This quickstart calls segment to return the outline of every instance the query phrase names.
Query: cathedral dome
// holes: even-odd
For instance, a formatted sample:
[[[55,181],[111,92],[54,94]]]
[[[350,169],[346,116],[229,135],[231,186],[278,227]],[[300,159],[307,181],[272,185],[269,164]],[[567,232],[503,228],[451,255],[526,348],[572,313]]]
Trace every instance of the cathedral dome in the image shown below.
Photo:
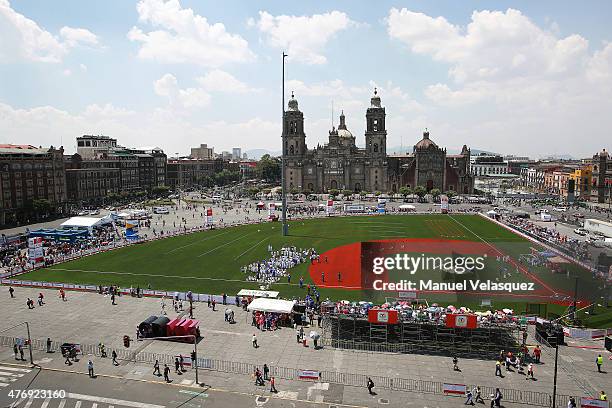
[[[344,138],[352,138],[353,136],[351,132],[347,129],[345,121],[345,116],[342,110],[340,117],[340,123],[338,127],[337,133],[339,137]]]
[[[437,145],[430,139],[429,138],[429,132],[426,130],[423,134],[423,139],[418,142],[415,146],[415,149],[422,149],[430,147],[430,146],[437,147]]]
[[[293,92],[292,93],[291,98],[288,103],[288,110],[291,111],[299,111],[298,104],[298,102],[295,98]]]

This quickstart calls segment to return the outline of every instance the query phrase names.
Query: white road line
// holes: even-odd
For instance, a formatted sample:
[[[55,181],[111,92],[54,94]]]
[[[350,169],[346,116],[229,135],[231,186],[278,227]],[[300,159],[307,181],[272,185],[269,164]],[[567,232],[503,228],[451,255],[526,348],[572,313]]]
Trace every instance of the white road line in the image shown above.
[[[33,398],[29,398],[25,406],[23,407],[25,408],[29,408],[32,404],[34,400]]]
[[[51,398],[46,398],[43,402],[41,406],[41,408],[47,408],[51,400]]]
[[[21,404],[25,399],[26,398],[20,398],[19,400],[14,402],[8,407],[13,408],[14,408]]]
[[[5,387],[9,385],[8,383],[0,382],[0,387]]]
[[[201,257],[215,251],[220,248],[224,247],[234,242],[244,238],[248,236],[256,233],[256,231],[253,231],[253,232],[246,234],[244,234],[240,236],[233,240],[227,242],[214,248],[199,255],[197,256],[200,257]]]
[[[232,231],[233,230],[229,230],[219,234],[214,234],[213,236],[209,236],[203,239],[199,240],[196,241],[171,250],[165,253],[165,254],[169,254],[173,252],[190,246],[211,239],[216,238],[222,235],[224,235]]]
[[[66,403],[66,400],[64,399],[63,398],[60,402],[59,406],[57,407],[60,408],[64,408]]]
[[[95,396],[80,394],[72,393],[68,393],[67,396],[68,398],[94,402],[106,404],[111,404],[128,407],[137,408],[165,408],[165,406],[158,405],[139,402],[122,400]]]
[[[75,405],[75,408],[80,408],[81,406],[82,401],[81,403],[81,401],[77,401]]]
[[[235,258],[233,259],[236,260],[242,256],[258,246],[259,245],[266,240],[270,238],[271,237],[266,237],[246,250]]]
[[[11,372],[8,372],[0,371],[0,375],[5,376],[18,377],[22,377],[25,375],[23,374],[19,374]]]
[[[93,403],[91,408],[97,408],[97,403]]]
[[[17,381],[17,378],[7,377],[0,376],[0,383],[5,383]]]
[[[6,366],[0,365],[0,369],[2,370],[11,371],[17,372],[28,373],[32,371],[31,369],[24,369],[12,367],[8,367]]]

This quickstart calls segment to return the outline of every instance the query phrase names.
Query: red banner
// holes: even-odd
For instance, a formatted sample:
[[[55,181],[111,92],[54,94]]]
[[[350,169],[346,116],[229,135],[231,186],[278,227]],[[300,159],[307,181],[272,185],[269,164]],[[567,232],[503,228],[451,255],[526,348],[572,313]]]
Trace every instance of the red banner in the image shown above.
[[[477,316],[475,315],[450,314],[446,316],[446,326],[450,328],[466,328],[473,329],[477,328]]]
[[[398,310],[376,309],[370,309],[368,312],[368,320],[370,323],[387,324],[398,324]]]
[[[206,211],[206,216],[210,217],[211,215],[212,217],[213,213],[212,208],[208,208]]]

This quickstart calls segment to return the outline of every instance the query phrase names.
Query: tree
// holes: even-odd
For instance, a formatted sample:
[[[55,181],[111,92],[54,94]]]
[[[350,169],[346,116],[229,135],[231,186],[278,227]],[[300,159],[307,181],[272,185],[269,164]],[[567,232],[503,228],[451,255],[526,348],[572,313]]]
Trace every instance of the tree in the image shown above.
[[[416,194],[418,196],[421,201],[423,198],[427,193],[425,187],[421,186],[416,186],[414,189],[414,194]]]
[[[359,192],[360,199],[363,200],[367,195],[367,191],[363,190]]]
[[[344,189],[343,191],[342,189],[342,195],[346,198],[350,197],[353,193],[353,191],[348,189]]]
[[[444,193],[449,199],[457,195],[457,193],[456,192],[452,190],[449,190]]]
[[[258,177],[265,180],[269,182],[278,182],[281,178],[281,163],[280,159],[272,157],[268,154],[264,154],[258,162],[256,166],[256,170]]]
[[[328,192],[328,194],[333,198],[331,199],[335,199],[335,197],[341,192],[337,189],[330,189]]]
[[[435,189],[430,190],[430,194],[432,195],[434,199],[437,199],[438,197],[441,193],[440,189],[434,188]]]
[[[405,198],[408,196],[413,194],[413,190],[409,187],[405,186],[401,186],[399,190],[399,193]]]
[[[381,194],[381,192],[379,191],[375,191],[374,194],[376,197],[380,196]]]
[[[49,200],[45,199],[33,199],[31,202],[31,208],[37,220],[41,218],[48,216],[52,209],[52,206]]]
[[[250,186],[248,190],[248,194],[253,197],[254,197],[260,192],[260,188],[256,186]]]
[[[156,197],[167,197],[169,194],[169,190],[170,190],[168,186],[156,186],[151,189],[151,191],[152,195]]]

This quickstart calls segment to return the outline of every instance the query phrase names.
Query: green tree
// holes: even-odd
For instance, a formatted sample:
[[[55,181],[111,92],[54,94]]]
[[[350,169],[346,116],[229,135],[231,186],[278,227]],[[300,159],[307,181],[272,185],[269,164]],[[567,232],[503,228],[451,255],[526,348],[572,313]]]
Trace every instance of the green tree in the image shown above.
[[[432,195],[434,199],[437,199],[441,193],[440,189],[435,188],[431,190],[430,189],[430,194]]]
[[[457,195],[457,193],[456,192],[452,190],[449,190],[444,193],[449,199]]]
[[[427,193],[425,187],[421,186],[416,186],[414,189],[414,194],[416,194],[421,200]]]
[[[37,220],[44,217],[48,216],[52,209],[52,206],[50,201],[46,199],[33,199],[31,202],[31,208]]]
[[[348,189],[344,189],[343,191],[342,189],[342,193],[345,198],[350,197],[353,193],[353,191]]]
[[[405,198],[408,196],[413,194],[413,190],[409,187],[407,186],[403,186],[399,188],[399,193]]]
[[[269,182],[276,182],[280,181],[281,177],[281,160],[278,158],[272,157],[268,154],[264,154],[258,162],[256,166],[256,170],[258,177],[265,180]]]
[[[156,186],[151,189],[151,194],[155,197],[167,197],[169,194],[169,190],[170,190],[168,186]]]
[[[260,191],[261,191],[259,187],[255,186],[250,186],[248,190],[248,194],[252,197],[256,196]]]
[[[332,199],[335,199],[336,197],[340,192],[338,189],[330,189],[328,192]]]
[[[376,197],[380,196],[381,194],[381,192],[379,191],[375,191],[374,194]]]

